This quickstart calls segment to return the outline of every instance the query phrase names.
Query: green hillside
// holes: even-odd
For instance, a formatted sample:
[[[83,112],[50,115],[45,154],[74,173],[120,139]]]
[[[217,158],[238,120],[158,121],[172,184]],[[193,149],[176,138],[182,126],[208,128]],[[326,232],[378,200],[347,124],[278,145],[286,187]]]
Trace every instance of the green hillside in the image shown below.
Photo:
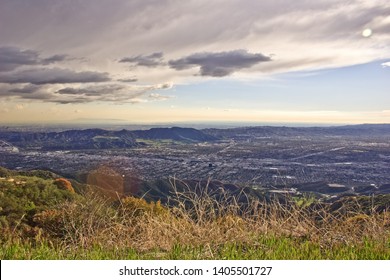
[[[390,259],[390,233],[389,196],[384,195],[377,199],[370,197],[346,198],[329,205],[318,203],[311,198],[286,198],[285,201],[256,198],[249,198],[245,206],[234,196],[216,196],[206,190],[201,192],[184,189],[182,184],[179,191],[173,184],[168,205],[159,201],[149,201],[131,196],[111,196],[94,185],[84,185],[43,171],[17,172],[0,168],[0,259]],[[377,202],[381,204],[378,212]]]

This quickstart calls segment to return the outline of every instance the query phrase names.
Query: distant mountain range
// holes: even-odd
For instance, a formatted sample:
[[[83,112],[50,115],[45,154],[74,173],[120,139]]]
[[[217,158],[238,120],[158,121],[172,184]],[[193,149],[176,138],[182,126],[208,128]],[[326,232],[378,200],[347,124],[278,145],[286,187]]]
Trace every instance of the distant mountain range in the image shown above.
[[[358,125],[335,126],[323,127],[296,127],[274,126],[264,126],[244,127],[224,129],[207,129],[201,130],[204,132],[217,138],[233,139],[238,138],[247,138],[255,136],[260,137],[273,137],[277,136],[281,137],[312,136],[377,136],[390,135],[390,124],[362,124]]]
[[[0,131],[0,139],[9,143],[19,148],[49,150],[69,150],[92,149],[103,149],[130,148],[141,144],[143,139],[148,140],[168,140],[194,142],[213,141],[219,139],[214,136],[209,135],[199,130],[188,128],[173,127],[171,128],[154,128],[147,130],[141,130],[131,131],[127,130],[113,131],[100,129],[70,130],[59,132],[40,132]]]
[[[210,141],[214,141],[219,139],[214,136],[207,134],[203,131],[192,128],[171,127],[173,128],[154,128],[147,130],[140,130],[132,131],[134,135],[138,138],[147,139],[152,139],[156,140],[161,139],[166,139],[180,141],[193,141],[197,142]]]
[[[25,148],[49,150],[69,150],[92,149],[124,148],[128,147],[132,147],[136,145],[135,136],[130,132],[125,130],[117,131],[110,131],[99,129],[88,129],[86,130],[71,130],[60,132],[50,132],[46,133],[42,132],[33,133],[29,132],[10,132],[0,133],[0,139],[10,143],[18,147]]]
[[[147,130],[124,130],[115,131],[99,129],[71,130],[59,132],[28,132],[4,130],[0,130],[0,140],[7,142],[19,148],[50,150],[65,150],[98,149],[129,148],[142,144],[142,139],[149,140],[162,140],[183,141],[191,143],[210,141],[214,141],[224,139],[245,139],[255,137],[267,137],[326,136],[382,136],[386,135],[390,136],[390,124],[364,124],[360,125],[337,126],[331,127],[275,127],[271,126],[245,127],[225,129],[201,129],[175,127],[169,128],[154,128]]]

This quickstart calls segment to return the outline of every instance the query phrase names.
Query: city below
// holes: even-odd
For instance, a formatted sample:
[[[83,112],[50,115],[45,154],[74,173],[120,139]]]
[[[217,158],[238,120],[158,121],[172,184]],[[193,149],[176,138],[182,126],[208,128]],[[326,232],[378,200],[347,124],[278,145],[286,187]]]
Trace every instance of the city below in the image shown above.
[[[151,181],[172,178],[176,178],[180,180],[217,182],[223,186],[230,184],[255,190],[265,190],[269,193],[289,193],[296,194],[308,192],[323,197],[329,198],[347,195],[369,195],[390,193],[390,124],[321,127],[298,127],[264,126],[218,129],[214,128],[200,129],[175,127],[165,128],[153,128],[145,130],[128,130],[78,129],[59,131],[38,131],[9,127],[0,127],[0,166],[16,170],[49,170],[62,176],[86,182],[87,175],[97,171],[118,174],[124,178],[131,178],[141,181]]]

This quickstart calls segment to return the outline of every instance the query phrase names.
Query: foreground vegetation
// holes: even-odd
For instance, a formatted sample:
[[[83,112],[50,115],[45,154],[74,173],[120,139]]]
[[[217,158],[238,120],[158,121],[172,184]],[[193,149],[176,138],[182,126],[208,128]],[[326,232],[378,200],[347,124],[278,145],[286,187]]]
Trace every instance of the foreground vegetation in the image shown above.
[[[377,211],[376,207],[372,198],[351,198],[335,210],[330,206],[312,201],[292,199],[290,203],[282,203],[276,199],[270,202],[247,198],[245,205],[234,197],[225,196],[217,199],[208,193],[206,185],[199,194],[190,190],[177,192],[172,181],[172,195],[168,206],[134,197],[108,196],[92,186],[82,186],[45,174],[26,174],[6,173],[3,169],[0,182],[0,259],[7,259],[390,259],[390,214],[385,210]],[[389,198],[384,196],[381,201]]]

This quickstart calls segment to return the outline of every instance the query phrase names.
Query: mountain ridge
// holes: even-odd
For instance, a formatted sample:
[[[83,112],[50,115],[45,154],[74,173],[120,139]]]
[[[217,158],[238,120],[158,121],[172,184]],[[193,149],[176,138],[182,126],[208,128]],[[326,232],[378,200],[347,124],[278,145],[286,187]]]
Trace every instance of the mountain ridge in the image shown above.
[[[166,140],[190,142],[195,143],[230,139],[235,140],[256,137],[297,137],[302,136],[311,137],[346,136],[377,136],[390,135],[390,124],[362,124],[358,125],[335,126],[325,127],[297,127],[275,126],[261,126],[218,129],[214,128],[200,129],[180,127],[158,128],[153,128],[146,130],[106,130],[97,128],[83,129],[75,129],[58,132],[28,132],[20,131],[0,130],[0,140],[5,141],[19,148],[31,149],[54,150],[106,149],[125,148],[130,148],[145,144],[138,140],[146,139],[151,140]]]

